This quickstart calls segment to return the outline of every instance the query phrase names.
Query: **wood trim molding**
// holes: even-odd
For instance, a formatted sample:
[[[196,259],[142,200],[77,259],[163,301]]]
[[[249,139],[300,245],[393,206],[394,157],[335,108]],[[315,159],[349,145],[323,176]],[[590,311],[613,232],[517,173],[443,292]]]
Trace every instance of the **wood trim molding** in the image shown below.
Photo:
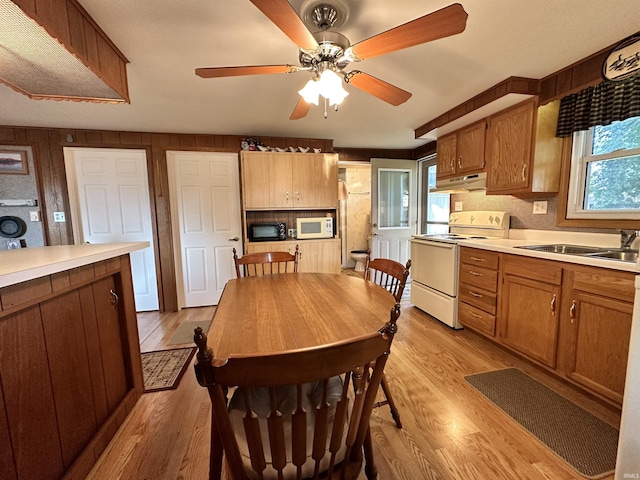
[[[539,80],[528,78],[512,76],[459,105],[419,127],[414,132],[416,140],[436,128],[447,124],[504,96],[511,94],[537,95],[539,92]]]

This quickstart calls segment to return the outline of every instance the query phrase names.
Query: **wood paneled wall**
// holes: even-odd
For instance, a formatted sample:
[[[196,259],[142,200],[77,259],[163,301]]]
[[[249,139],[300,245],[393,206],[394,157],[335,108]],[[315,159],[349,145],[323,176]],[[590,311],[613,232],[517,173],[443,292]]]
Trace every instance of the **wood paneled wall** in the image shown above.
[[[64,162],[63,150],[65,146],[104,148],[133,148],[146,150],[155,244],[160,310],[177,311],[176,271],[173,259],[173,251],[166,157],[166,150],[190,150],[239,152],[242,136],[226,135],[174,134],[39,128],[26,127],[0,126],[0,144],[29,145],[33,148],[40,196],[40,202],[46,245],[68,245],[74,243]],[[265,145],[285,147],[294,146],[321,148],[323,152],[333,152],[333,140],[268,137],[260,137],[260,141]],[[59,223],[53,222],[53,212],[65,212],[67,222]]]
[[[334,148],[334,153],[339,153],[339,161],[364,161],[369,162],[371,158],[407,159],[414,159],[413,150],[405,149],[377,149],[355,148],[339,148]]]

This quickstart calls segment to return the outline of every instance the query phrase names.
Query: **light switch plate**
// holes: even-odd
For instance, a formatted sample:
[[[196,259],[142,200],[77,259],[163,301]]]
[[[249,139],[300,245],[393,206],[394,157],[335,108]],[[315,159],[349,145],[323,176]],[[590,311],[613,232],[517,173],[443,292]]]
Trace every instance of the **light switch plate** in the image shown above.
[[[463,207],[463,203],[461,202],[455,202],[454,205],[454,211],[462,211]]]
[[[65,222],[65,212],[54,212],[53,214],[54,218],[54,222]]]
[[[547,212],[547,206],[548,202],[546,201],[534,201],[533,204],[533,214],[546,214]]]
[[[39,222],[40,220],[40,212],[38,211],[30,211],[29,213],[29,217],[31,222]]]

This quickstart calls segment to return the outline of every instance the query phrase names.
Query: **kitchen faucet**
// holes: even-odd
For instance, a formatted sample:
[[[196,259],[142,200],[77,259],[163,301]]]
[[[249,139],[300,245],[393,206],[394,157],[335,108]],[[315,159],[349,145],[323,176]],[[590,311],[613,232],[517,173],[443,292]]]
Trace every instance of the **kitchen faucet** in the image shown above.
[[[621,248],[626,250],[631,248],[631,245],[636,238],[640,232],[638,231],[633,231],[618,229],[621,236],[620,240],[621,242]]]

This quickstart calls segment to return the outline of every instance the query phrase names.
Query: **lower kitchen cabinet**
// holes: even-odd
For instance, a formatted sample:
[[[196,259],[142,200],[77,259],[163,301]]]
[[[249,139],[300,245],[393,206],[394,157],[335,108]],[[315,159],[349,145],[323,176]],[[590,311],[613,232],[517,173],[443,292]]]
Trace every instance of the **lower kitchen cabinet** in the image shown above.
[[[622,405],[634,298],[634,275],[629,272],[581,265],[462,247],[461,253],[458,319],[464,326],[483,335],[541,366],[547,370],[617,406]],[[496,278],[497,289],[492,287]]]
[[[615,272],[605,273],[598,269],[583,268],[572,271],[567,282],[568,294],[564,304],[565,349],[566,357],[564,372],[568,378],[617,403],[622,404],[628,354],[633,306],[634,275],[623,272]]]
[[[123,256],[28,281],[0,289],[0,407],[1,478],[34,479],[84,478],[88,473],[142,392],[142,375],[133,292],[128,256]]]
[[[560,294],[560,286],[529,279],[513,275],[506,274],[504,278],[502,303],[502,327],[500,333],[501,339],[504,344],[533,359],[538,361],[551,368],[555,368],[559,320],[557,310]]]
[[[298,272],[331,273],[340,273],[340,243],[339,239],[326,239],[322,240],[305,240],[249,243],[245,244],[245,249],[246,253],[252,253],[272,251],[286,251],[293,254],[297,244],[299,247],[299,257]]]

